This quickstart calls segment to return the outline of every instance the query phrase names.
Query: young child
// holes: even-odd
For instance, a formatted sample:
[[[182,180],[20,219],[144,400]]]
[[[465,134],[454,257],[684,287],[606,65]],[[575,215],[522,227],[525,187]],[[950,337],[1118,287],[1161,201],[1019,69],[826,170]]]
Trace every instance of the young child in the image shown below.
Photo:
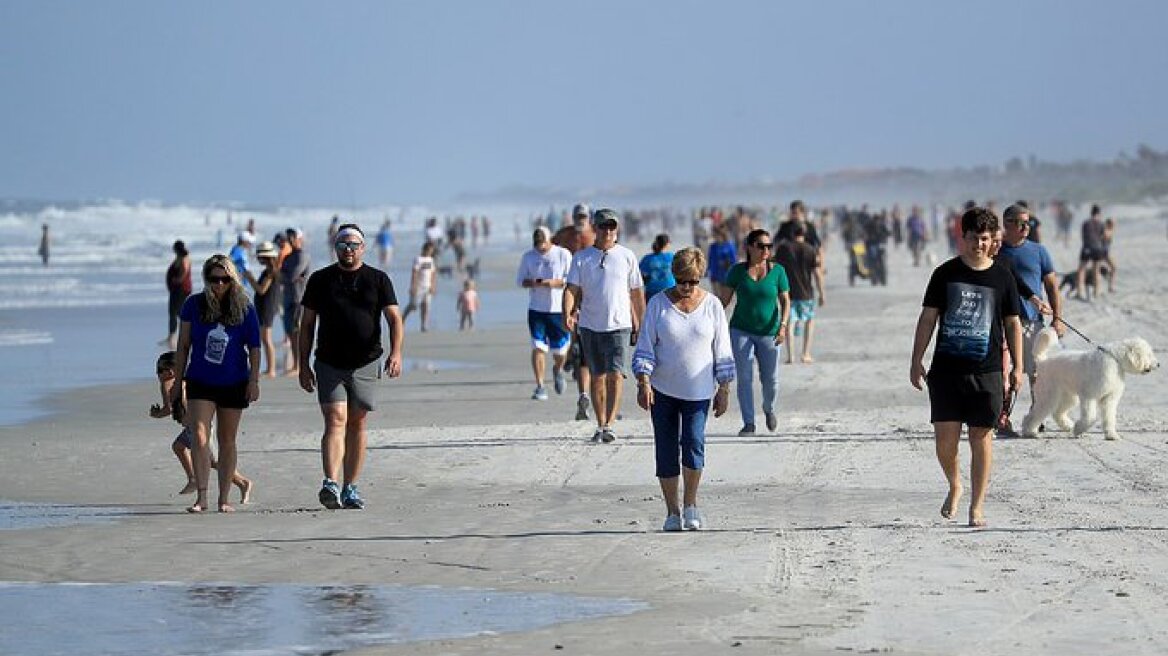
[[[172,416],[171,393],[175,380],[175,363],[176,353],[171,350],[160,355],[156,363],[156,374],[160,384],[161,404],[152,404],[149,413],[152,418],[166,418]],[[187,484],[180,490],[179,494],[189,494],[197,491],[191,453],[192,434],[189,428],[184,425],[182,432],[174,439],[171,447],[187,477]],[[233,483],[239,488],[241,495],[241,503],[248,504],[253,484],[250,480],[237,471],[233,478]],[[217,468],[217,462],[212,454],[211,468]]]
[[[473,330],[474,326],[474,318],[479,308],[479,299],[474,280],[468,278],[463,285],[463,290],[459,295],[457,301],[457,307],[460,317],[460,330]]]

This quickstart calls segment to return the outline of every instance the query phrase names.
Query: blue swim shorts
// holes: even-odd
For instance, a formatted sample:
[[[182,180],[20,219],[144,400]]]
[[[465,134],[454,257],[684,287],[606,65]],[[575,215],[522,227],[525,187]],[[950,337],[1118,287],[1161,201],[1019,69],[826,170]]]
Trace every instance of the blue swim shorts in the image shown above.
[[[533,348],[544,352],[551,351],[556,354],[565,354],[569,348],[570,336],[564,327],[561,313],[548,313],[528,309],[528,325],[532,340]]]

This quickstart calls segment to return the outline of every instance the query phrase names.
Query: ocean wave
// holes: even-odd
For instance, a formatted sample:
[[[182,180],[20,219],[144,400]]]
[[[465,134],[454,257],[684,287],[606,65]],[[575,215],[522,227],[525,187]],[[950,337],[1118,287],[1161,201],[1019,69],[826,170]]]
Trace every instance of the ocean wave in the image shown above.
[[[12,330],[0,330],[0,347],[14,347],[38,345],[52,344],[54,340],[52,334],[46,331],[17,329]]]
[[[37,298],[14,298],[0,299],[0,310],[33,309],[99,307],[149,305],[159,305],[164,312],[166,300],[155,297],[135,297],[131,296],[115,298],[103,298],[86,295],[80,296]]]

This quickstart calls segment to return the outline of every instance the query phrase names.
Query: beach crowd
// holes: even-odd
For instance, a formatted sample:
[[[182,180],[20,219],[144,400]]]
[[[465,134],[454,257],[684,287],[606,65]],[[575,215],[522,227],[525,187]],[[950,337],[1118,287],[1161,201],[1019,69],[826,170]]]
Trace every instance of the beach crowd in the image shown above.
[[[963,208],[826,207],[813,211],[796,199],[781,210],[740,206],[620,211],[583,205],[531,217],[529,232],[516,222],[517,241],[529,234],[531,247],[519,256],[515,283],[528,291],[527,315],[535,402],[575,389],[574,419],[595,422],[591,443],[615,443],[624,382],[634,377],[637,403],[653,420],[656,472],[666,509],[663,531],[697,530],[704,526],[697,495],[705,460],[705,428],[708,416],[727,412],[731,384],[742,419],[740,437],[779,430],[779,363],[812,365],[816,312],[826,304],[824,254],[830,238],[838,238],[847,256],[847,284],[888,285],[888,252],[904,247],[914,267],[935,266],[924,293],[909,366],[910,384],[928,392],[938,460],[949,487],[940,514],[953,518],[964,491],[958,458],[959,439],[965,428],[971,448],[969,526],[985,526],[984,497],[991,476],[993,436],[1014,434],[1009,415],[1019,391],[1036,383],[1035,338],[1047,323],[1062,335],[1062,288],[1081,300],[1114,289],[1117,267],[1110,249],[1117,225],[1095,205],[1081,227],[1082,245],[1077,270],[1060,277],[1042,240],[1038,216],[1024,200],[1011,204],[999,215],[994,203],[967,202]],[[237,470],[236,438],[244,410],[260,398],[260,378],[283,373],[317,396],[322,418],[320,504],[329,509],[364,509],[358,485],[365,458],[366,426],[379,378],[401,376],[406,318],[417,311],[422,332],[432,329],[430,313],[438,275],[458,276],[459,330],[472,330],[481,302],[476,284],[480,263],[469,256],[490,239],[489,218],[427,219],[419,253],[412,261],[404,309],[388,273],[395,243],[388,218],[369,239],[361,227],[334,217],[326,233],[330,263],[314,269],[302,230],[292,227],[258,244],[253,223],[239,233],[230,252],[209,257],[198,269],[203,288],[195,292],[189,251],[181,240],[173,244],[174,258],[167,270],[168,330],[156,367],[161,401],[150,408],[151,417],[172,417],[184,426],[171,446],[188,479],[181,492],[197,495],[188,512],[208,511],[210,471],[217,471],[217,509],[231,513],[233,488],[247,504],[255,484]],[[1055,218],[1057,240],[1068,244],[1073,218],[1068,203],[1053,201],[1042,210]],[[649,251],[640,256],[624,244],[652,242]],[[674,250],[675,235],[683,235],[692,245]],[[949,257],[938,265],[934,259],[942,244]],[[929,366],[924,355],[935,339]],[[218,455],[210,448],[213,429]]]

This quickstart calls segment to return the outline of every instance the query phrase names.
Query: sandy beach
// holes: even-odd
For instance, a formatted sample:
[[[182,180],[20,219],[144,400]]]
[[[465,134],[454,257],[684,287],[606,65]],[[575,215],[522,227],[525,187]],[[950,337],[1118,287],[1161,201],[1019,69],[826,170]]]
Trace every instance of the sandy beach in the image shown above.
[[[816,364],[782,366],[778,431],[740,439],[738,409],[710,423],[701,502],[709,529],[680,535],[659,532],[664,512],[654,476],[651,424],[627,386],[616,444],[590,444],[593,423],[572,421],[574,394],[532,402],[529,347],[521,313],[511,327],[469,332],[407,333],[406,357],[463,363],[469,366],[412,370],[382,385],[361,486],[369,507],[362,512],[324,510],[318,505],[320,416],[316,402],[290,379],[263,380],[260,402],[245,413],[240,438],[240,469],[256,481],[255,500],[235,514],[186,515],[181,473],[169,449],[176,425],[145,413],[157,395],[155,383],[90,387],[48,400],[56,414],[30,424],[0,428],[0,500],[111,509],[112,522],[0,531],[0,582],[26,582],[422,585],[636,600],[649,607],[633,614],[562,623],[531,631],[358,648],[353,654],[706,654],[828,654],[882,652],[905,654],[1162,654],[1168,649],[1168,371],[1130,378],[1119,412],[1120,441],[1105,442],[1098,427],[1077,441],[1057,432],[1041,440],[998,439],[984,530],[938,516],[946,485],[934,455],[927,397],[907,382],[912,335],[929,267],[913,268],[904,249],[889,251],[890,286],[847,285],[842,249],[835,234],[828,246],[828,298],[817,322]],[[1167,240],[1157,208],[1113,208],[1121,222],[1113,251],[1121,261],[1118,290],[1091,303],[1067,301],[1067,319],[1097,342],[1142,335],[1164,359],[1168,349],[1168,291],[1162,273]],[[485,259],[495,289],[510,288],[518,254]],[[1049,244],[1060,271],[1074,268],[1078,233],[1071,247]],[[1029,403],[1024,395],[1014,413],[1017,424]],[[1067,345],[1089,347],[1068,332]]]

